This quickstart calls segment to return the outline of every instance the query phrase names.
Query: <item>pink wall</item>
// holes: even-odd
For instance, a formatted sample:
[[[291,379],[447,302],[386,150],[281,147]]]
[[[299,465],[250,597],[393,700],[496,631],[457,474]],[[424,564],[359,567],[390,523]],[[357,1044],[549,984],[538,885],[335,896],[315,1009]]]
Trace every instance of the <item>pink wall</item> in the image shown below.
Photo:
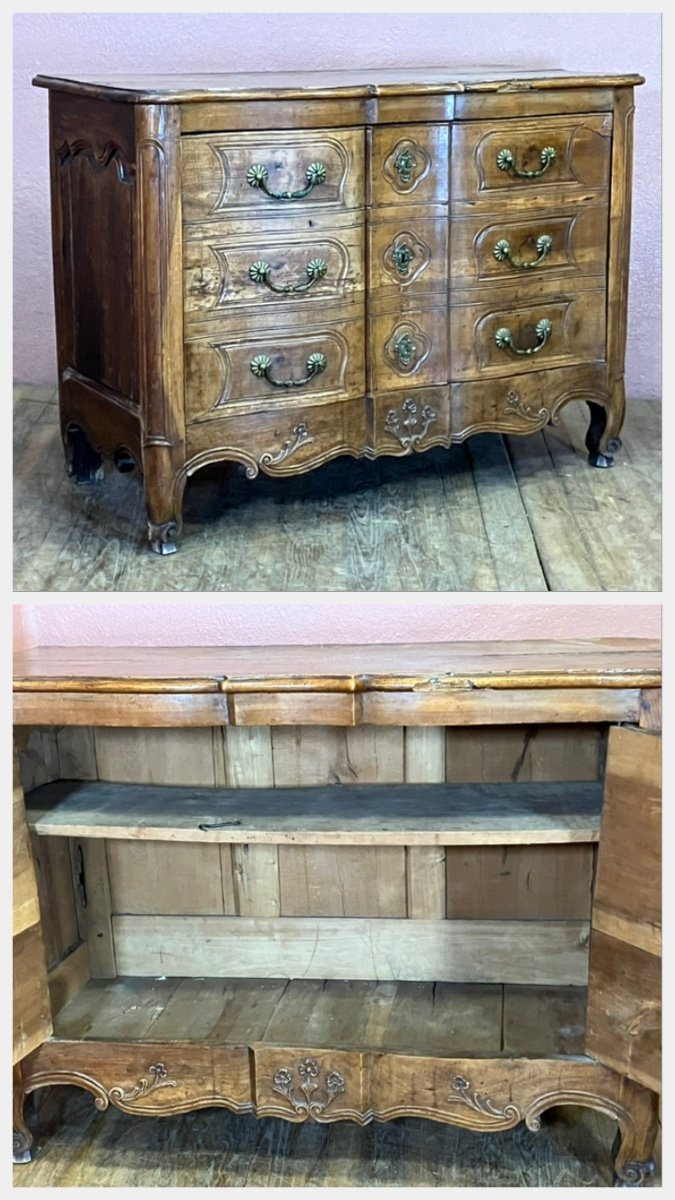
[[[286,598],[280,601],[249,595],[203,602],[125,603],[99,603],[89,596],[87,604],[17,604],[16,649],[37,645],[216,645],[344,643],[388,643],[541,638],[660,637],[660,605],[595,602],[589,598],[579,605],[549,600],[544,604],[517,603],[509,596],[500,601],[456,603],[424,593],[412,601],[406,596],[368,600],[359,596]]]
[[[29,86],[34,73],[70,75],[163,71],[202,72],[225,70],[384,67],[497,63],[509,66],[564,67],[581,72],[639,72],[648,80],[637,93],[633,239],[627,377],[629,395],[649,399],[660,396],[659,353],[660,307],[660,13],[385,13],[41,13],[15,13],[14,89],[15,167],[15,378],[30,382],[52,382],[56,374],[53,330],[48,203],[47,93]]]

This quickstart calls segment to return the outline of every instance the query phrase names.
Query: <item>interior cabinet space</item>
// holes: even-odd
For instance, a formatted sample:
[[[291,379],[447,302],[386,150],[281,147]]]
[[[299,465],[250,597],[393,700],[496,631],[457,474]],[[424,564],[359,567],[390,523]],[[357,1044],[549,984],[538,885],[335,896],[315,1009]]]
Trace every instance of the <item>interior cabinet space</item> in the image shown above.
[[[99,1107],[158,1115],[211,1105],[294,1121],[385,1120],[409,1114],[490,1131],[525,1123],[535,1134],[544,1109],[564,1102],[594,1107],[617,1120],[616,1180],[629,1185],[648,1180],[657,1125],[660,1051],[660,766],[658,646],[635,643],[526,644],[527,653],[506,647],[405,647],[394,675],[371,671],[384,647],[352,647],[364,673],[326,674],[304,662],[282,673],[273,650],[264,674],[253,651],[245,670],[206,676],[169,654],[121,673],[89,674],[75,653],[70,675],[43,651],[28,652],[14,684],[21,784],[17,792],[19,845],[32,859],[35,929],[46,974],[31,975],[48,1017],[34,1043],[16,1054],[15,1155],[28,1162],[32,1140],[22,1112],[25,1095],[49,1083],[76,1083],[90,1091]],[[357,715],[350,726],[328,720],[343,698]],[[310,695],[322,723],[304,723]],[[219,721],[203,699],[224,699]],[[14,964],[20,988],[26,965],[20,953]]]

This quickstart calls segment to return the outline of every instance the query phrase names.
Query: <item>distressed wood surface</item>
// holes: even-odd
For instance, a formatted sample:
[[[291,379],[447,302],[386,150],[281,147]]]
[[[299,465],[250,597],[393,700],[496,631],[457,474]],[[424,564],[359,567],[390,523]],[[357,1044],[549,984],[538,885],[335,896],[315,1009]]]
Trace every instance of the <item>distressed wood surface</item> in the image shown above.
[[[49,784],[28,795],[28,824],[38,835],[58,837],[147,839],[169,841],[375,845],[497,845],[550,842],[590,842],[598,840],[602,791],[601,783],[432,784],[354,785],[350,787],[229,789],[164,787],[82,781]]]
[[[524,438],[486,434],[452,450],[432,449],[427,454],[372,462],[337,459],[305,477],[247,480],[236,468],[199,471],[186,487],[185,538],[180,554],[162,561],[147,553],[142,528],[142,494],[137,476],[110,471],[103,486],[76,489],[63,472],[56,405],[34,397],[30,388],[17,387],[16,395],[27,397],[16,405],[14,586],[17,591],[157,591],[260,590],[260,563],[269,590],[476,591],[659,591],[661,584],[660,521],[660,419],[658,406],[634,396],[628,406],[619,468],[608,471],[590,470],[585,461],[586,405],[571,403],[561,411],[559,424]],[[331,536],[323,536],[329,519]]]
[[[112,920],[117,969],[121,975],[164,975],[272,977],[438,980],[450,982],[503,982],[582,985],[587,982],[587,921],[435,921],[380,918],[232,917],[204,916],[188,917],[116,915]]]

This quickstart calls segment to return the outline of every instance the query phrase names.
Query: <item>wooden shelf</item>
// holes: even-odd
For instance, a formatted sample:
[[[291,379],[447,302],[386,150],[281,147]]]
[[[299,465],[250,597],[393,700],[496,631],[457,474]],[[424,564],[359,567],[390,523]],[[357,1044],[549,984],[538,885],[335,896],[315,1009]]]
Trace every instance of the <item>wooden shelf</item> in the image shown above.
[[[541,987],[335,980],[137,978],[120,977],[109,980],[91,980],[55,1017],[55,1037],[69,1040],[216,1044],[245,1046],[257,1043],[318,1049],[354,1049],[435,1056],[486,1055],[532,1056],[583,1054],[586,989],[581,987]]]
[[[106,783],[95,781],[58,781],[33,790],[26,798],[29,827],[42,836],[193,842],[232,843],[391,845],[509,845],[598,841],[602,798],[601,782],[538,782],[482,784],[386,784],[297,788],[221,789]]]

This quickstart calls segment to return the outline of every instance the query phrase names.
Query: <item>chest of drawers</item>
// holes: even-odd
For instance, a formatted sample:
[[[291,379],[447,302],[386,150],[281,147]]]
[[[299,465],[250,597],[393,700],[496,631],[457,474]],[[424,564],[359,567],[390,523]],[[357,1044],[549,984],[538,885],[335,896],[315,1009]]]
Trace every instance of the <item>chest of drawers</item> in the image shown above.
[[[633,87],[641,77],[587,77],[564,73],[448,71],[220,76],[75,81],[37,76],[35,83],[50,89],[52,208],[61,422],[69,472],[78,482],[100,477],[103,455],[143,473],[151,547],[161,554],[175,551],[186,480],[206,463],[241,463],[248,477],[303,473],[337,456],[401,456],[460,441],[477,432],[529,433],[549,423],[568,400],[587,401],[591,413],[586,446],[594,466],[611,466],[623,420]]]
[[[607,1114],[619,1124],[614,1171],[620,1183],[636,1185],[650,1178],[660,1083],[660,665],[658,644],[638,639],[596,641],[303,647],[47,648],[25,651],[15,661],[14,723],[19,748],[34,728],[23,765],[27,796],[15,794],[15,1156],[28,1162],[32,1139],[23,1117],[24,1096],[49,1084],[74,1084],[90,1091],[98,1108],[159,1117],[210,1106],[294,1121],[386,1121],[410,1115],[493,1133],[524,1123],[535,1133],[552,1105],[582,1105]],[[533,1184],[535,1157],[523,1141],[521,1166]]]

